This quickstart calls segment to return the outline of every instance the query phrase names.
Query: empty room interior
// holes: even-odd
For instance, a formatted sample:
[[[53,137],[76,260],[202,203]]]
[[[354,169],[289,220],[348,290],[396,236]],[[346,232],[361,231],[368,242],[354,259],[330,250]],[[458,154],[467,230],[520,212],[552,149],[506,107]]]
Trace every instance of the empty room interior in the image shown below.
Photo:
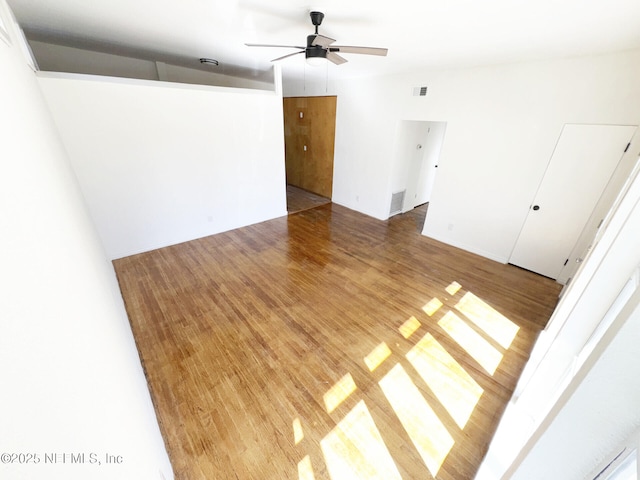
[[[248,479],[637,480],[640,443],[640,153],[640,4],[630,0],[521,4],[500,0],[448,3],[408,1],[400,5],[325,0],[312,5],[289,0],[272,5],[251,0],[158,3],[0,0],[0,211],[3,294],[0,298],[0,360],[3,382],[0,397],[0,478],[33,479]]]

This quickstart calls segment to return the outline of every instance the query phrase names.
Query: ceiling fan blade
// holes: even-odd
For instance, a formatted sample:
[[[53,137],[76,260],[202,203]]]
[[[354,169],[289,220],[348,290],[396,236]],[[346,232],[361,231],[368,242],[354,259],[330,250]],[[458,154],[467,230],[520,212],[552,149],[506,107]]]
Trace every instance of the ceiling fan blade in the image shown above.
[[[311,46],[318,46],[327,47],[336,41],[335,39],[318,34],[316,34]]]
[[[388,52],[387,48],[368,47],[350,46],[340,46],[336,45],[329,48],[331,52],[347,53],[364,54],[371,55],[386,56]]]
[[[282,60],[289,57],[303,53],[304,53],[304,50],[296,52],[290,54],[279,57],[271,60],[273,62],[277,61]]]
[[[336,53],[329,51],[331,52],[327,52],[327,57],[326,55],[327,60],[328,60],[337,65],[339,65],[347,62],[347,60]]]
[[[288,48],[296,48],[304,50],[306,47],[301,46],[287,45],[264,44],[249,43],[245,43],[246,46],[255,47],[267,47]]]

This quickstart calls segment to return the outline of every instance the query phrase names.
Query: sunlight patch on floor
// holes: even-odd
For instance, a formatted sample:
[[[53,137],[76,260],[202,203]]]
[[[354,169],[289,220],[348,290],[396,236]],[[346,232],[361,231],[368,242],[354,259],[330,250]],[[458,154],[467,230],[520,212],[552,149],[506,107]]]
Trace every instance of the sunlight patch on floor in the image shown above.
[[[454,440],[401,365],[397,364],[378,382],[397,416],[432,475],[436,476],[443,462],[454,444]]]
[[[314,475],[310,457],[307,454],[298,464],[298,474],[299,480],[315,480],[315,475]]]
[[[449,310],[438,323],[445,331],[492,376],[502,360],[503,356],[498,350],[463,320],[454,313]]]
[[[461,289],[461,285],[457,282],[453,281],[449,286],[447,286],[445,290],[452,296],[453,296]]]
[[[334,411],[349,395],[355,391],[357,387],[350,373],[345,374],[339,381],[324,394],[323,398],[327,412],[330,413]]]
[[[304,437],[304,435],[300,419],[296,417],[293,421],[294,440],[296,445],[302,441]]]
[[[415,317],[416,316],[411,316],[408,320],[403,323],[398,329],[405,339],[407,339],[420,328],[421,324]]]
[[[442,307],[443,303],[438,299],[437,298],[433,298],[426,304],[422,307],[422,309],[428,316],[432,316],[435,312],[436,313],[439,308]]]
[[[460,301],[456,304],[455,308],[462,313],[504,348],[508,349],[520,328],[506,317],[482,300],[470,292],[467,292]]]
[[[435,339],[431,334],[427,333],[405,356],[440,401],[459,427],[463,429],[472,413],[483,391],[479,385],[449,353]]]
[[[431,475],[436,479],[444,462],[456,443],[448,428],[456,429],[449,418],[463,431],[484,392],[472,376],[429,332],[417,341],[412,339],[413,346],[404,356],[413,368],[396,363],[378,382],[383,394]],[[328,475],[332,480],[355,479],[403,480],[397,466],[364,400],[360,400],[320,442]],[[520,328],[472,293],[467,291],[454,307],[458,313],[448,310],[437,322],[440,328],[487,372],[493,375],[505,356],[496,344],[508,349]],[[326,412],[331,413],[356,391],[357,387],[351,374],[347,373],[323,395]],[[362,359],[371,373],[375,371],[393,355],[388,343],[383,340]],[[424,325],[414,316],[410,316],[397,330],[406,339],[410,338]],[[310,456],[306,455],[298,464],[298,480],[315,480]],[[434,297],[421,308],[430,318],[442,309],[444,302]],[[294,439],[297,446],[305,437],[299,417],[293,420]],[[458,295],[463,286],[454,281],[445,288],[447,295]],[[412,380],[413,369],[429,389]],[[455,347],[465,361],[470,362],[467,356]],[[429,402],[440,403],[434,412]],[[473,365],[470,373],[480,373]],[[432,326],[435,319],[425,321]],[[395,445],[397,449],[406,445]]]
[[[368,368],[372,372],[389,357],[392,353],[388,346],[384,341],[377,346],[365,357],[364,356],[364,361]]]
[[[384,442],[364,401],[361,400],[344,418],[334,429],[321,440],[320,444],[330,476],[332,480],[357,479],[403,480]]]

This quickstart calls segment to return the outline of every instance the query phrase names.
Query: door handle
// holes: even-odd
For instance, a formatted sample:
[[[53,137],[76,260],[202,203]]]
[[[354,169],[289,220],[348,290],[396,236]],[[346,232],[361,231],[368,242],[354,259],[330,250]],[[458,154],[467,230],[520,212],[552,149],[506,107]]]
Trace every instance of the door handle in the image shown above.
[[[539,210],[540,208],[540,206],[539,205],[535,205],[531,208],[535,211]]]

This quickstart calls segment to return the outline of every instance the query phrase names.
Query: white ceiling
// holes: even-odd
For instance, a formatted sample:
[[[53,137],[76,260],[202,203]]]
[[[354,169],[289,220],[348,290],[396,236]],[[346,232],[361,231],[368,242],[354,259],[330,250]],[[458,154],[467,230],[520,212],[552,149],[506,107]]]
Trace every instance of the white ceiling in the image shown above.
[[[334,77],[385,74],[429,68],[463,67],[619,51],[640,48],[640,0],[392,0],[321,0],[313,3],[297,0],[260,1],[250,0],[7,0],[29,38],[170,62],[201,68],[198,59],[204,56],[220,61],[220,67],[206,67],[224,73],[252,76],[270,69],[269,60],[296,51],[279,48],[252,48],[245,46],[244,42],[304,45],[308,34],[314,33],[308,13],[313,10],[323,11],[326,15],[319,32],[338,40],[336,44],[389,47],[388,57],[345,54],[348,63],[329,67]],[[302,71],[303,54],[281,61],[284,76],[296,76]]]

